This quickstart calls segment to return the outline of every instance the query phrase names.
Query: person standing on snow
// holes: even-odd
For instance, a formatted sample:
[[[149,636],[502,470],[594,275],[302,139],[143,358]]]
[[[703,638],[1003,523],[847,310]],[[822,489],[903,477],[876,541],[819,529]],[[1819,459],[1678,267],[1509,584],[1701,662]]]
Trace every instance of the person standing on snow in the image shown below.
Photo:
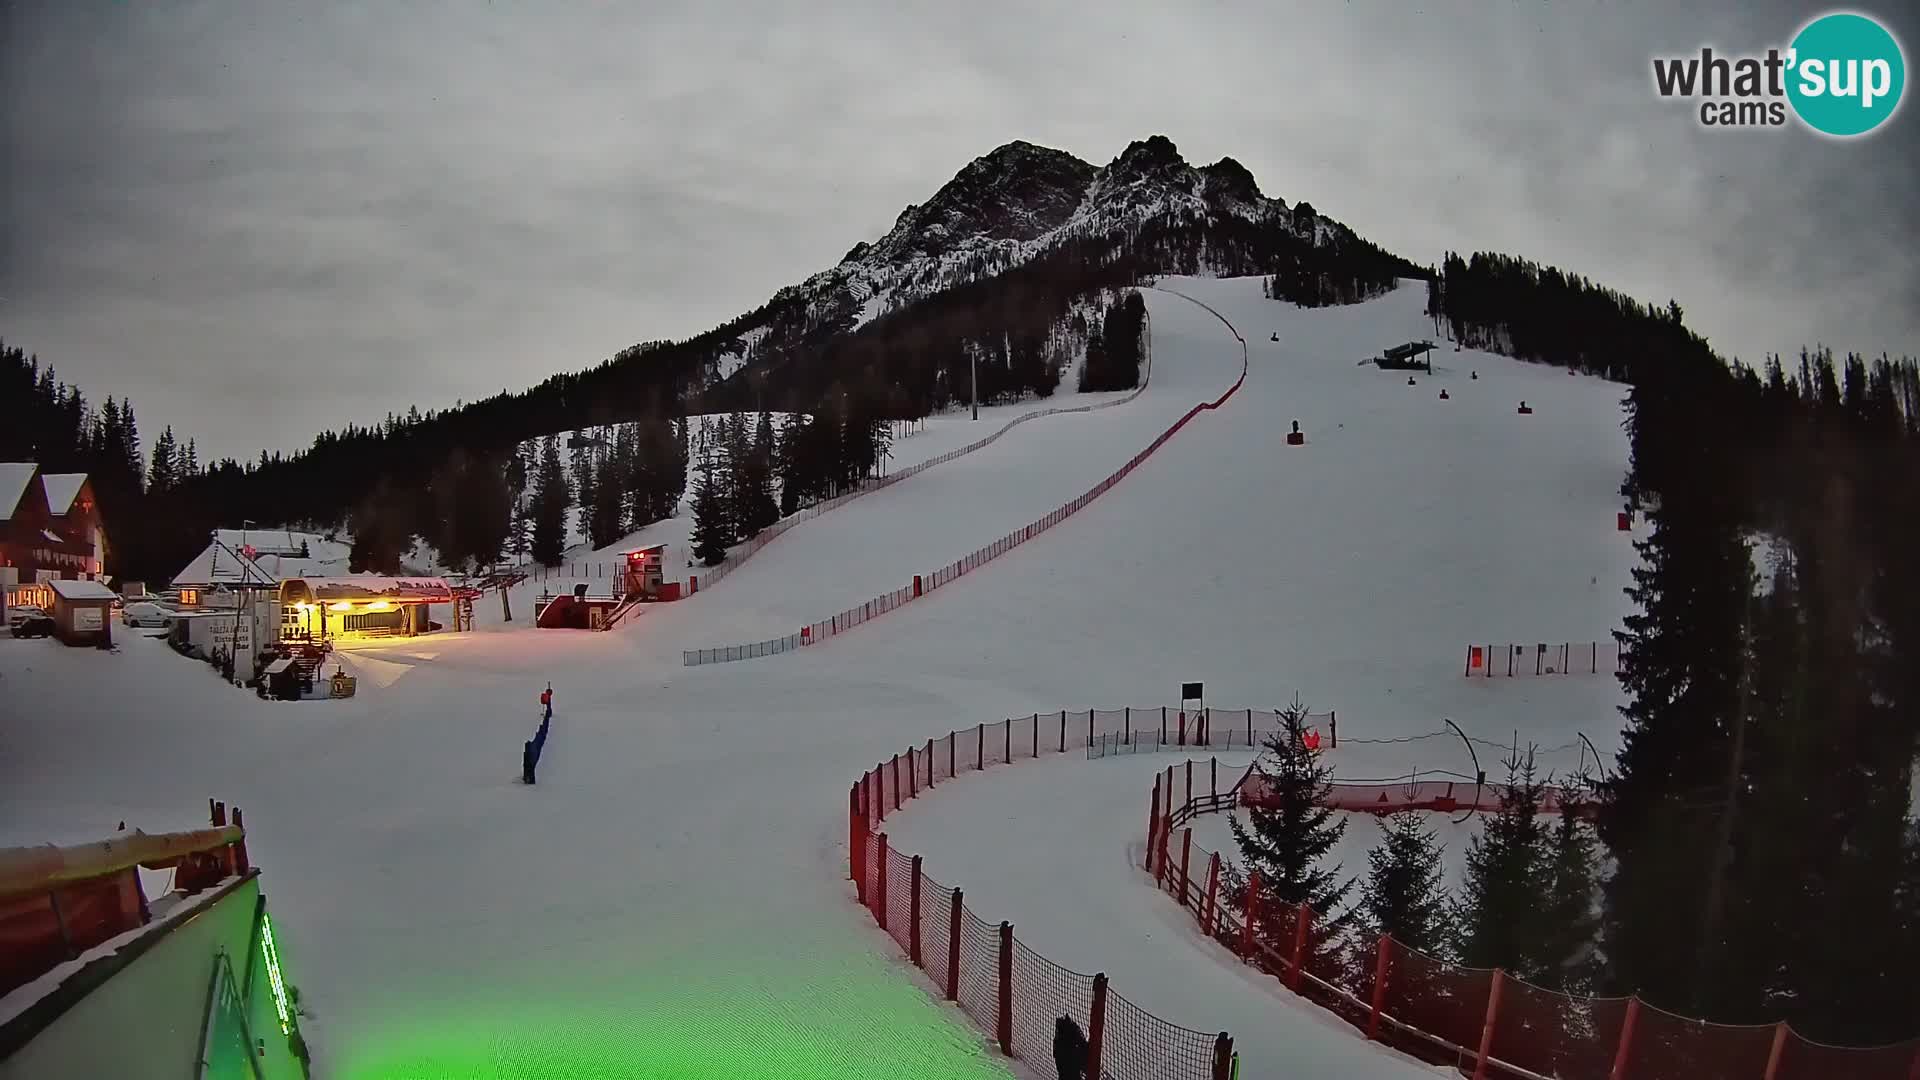
[[[1057,1020],[1053,1049],[1059,1080],[1085,1080],[1089,1043],[1076,1023],[1070,1017],[1063,1015]]]

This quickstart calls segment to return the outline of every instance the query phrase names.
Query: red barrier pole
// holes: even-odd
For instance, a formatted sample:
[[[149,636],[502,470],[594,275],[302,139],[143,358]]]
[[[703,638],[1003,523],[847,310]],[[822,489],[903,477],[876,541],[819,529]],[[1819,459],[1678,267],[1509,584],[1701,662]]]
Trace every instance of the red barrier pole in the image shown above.
[[[1131,712],[1130,707],[1124,707],[1124,735],[1123,742],[1128,745],[1131,745]]]
[[[1305,959],[1305,952],[1312,919],[1314,914],[1307,902],[1303,901],[1298,904],[1296,914],[1296,931],[1290,976],[1290,988],[1298,994],[1300,988]]]
[[[1763,1080],[1777,1080],[1780,1064],[1784,1053],[1788,1031],[1787,1023],[1783,1020],[1776,1024]]]
[[[1633,1035],[1640,1009],[1640,1000],[1637,995],[1630,997],[1609,1076],[1609,1080],[1625,1080],[1627,1062]],[[1916,1063],[1920,1066],[1920,1057],[1916,1057]]]
[[[1004,743],[1004,762],[1010,764],[1013,760],[1011,754],[1011,720],[1010,718],[1003,722],[1005,726],[1003,731]]]
[[[999,975],[999,1003],[997,1032],[998,1040],[1003,1051],[1008,1056],[1012,1056],[1011,1038],[1012,1032],[1012,989],[1013,929],[1010,923],[1003,921],[1000,926]]]
[[[909,958],[916,967],[923,967],[920,930],[921,924],[921,880],[922,856],[917,854],[912,856],[911,865],[912,874],[910,886],[910,937]]]
[[[949,773],[950,779],[956,776],[955,739],[957,733],[951,730],[948,737],[949,763]]]
[[[1367,1035],[1369,1041],[1377,1040],[1379,1021],[1385,998],[1388,976],[1391,938],[1383,933],[1378,940],[1374,981]]]
[[[985,766],[984,751],[984,723],[982,722],[977,725],[977,737],[978,741],[976,767],[983,770]]]
[[[1496,968],[1493,978],[1472,1080],[1484,1080],[1491,1048],[1505,976],[1504,970]]]
[[[1202,916],[1203,927],[1207,936],[1212,939],[1216,933],[1218,884],[1219,876],[1219,856],[1217,852],[1209,855],[1208,878]]]
[[[1033,715],[1032,726],[1032,754],[1033,758],[1037,759],[1039,752],[1038,717],[1037,712]]]
[[[1192,831],[1189,827],[1183,830],[1182,853],[1180,868],[1179,902],[1182,908],[1188,907],[1189,870],[1192,841]]]
[[[1210,759],[1210,797],[1214,799],[1218,798],[1217,774],[1218,766],[1217,757]]]
[[[1090,1009],[1088,1035],[1088,1051],[1085,1076],[1096,1078],[1101,1076],[1108,983],[1105,973],[1097,973],[1094,977],[1092,1003]]]
[[[1160,740],[1160,746],[1166,745],[1167,721],[1167,711],[1164,705],[1161,709]]]
[[[924,756],[929,772],[929,788],[934,787],[937,779],[937,760],[934,740],[930,738],[924,752]]]
[[[1152,873],[1154,863],[1153,854],[1159,817],[1160,795],[1160,776],[1156,773],[1149,819],[1149,828],[1147,836],[1148,848],[1146,863],[1146,869]]]
[[[1090,749],[1095,743],[1095,710],[1089,707],[1088,714],[1088,732],[1087,745]]]
[[[1254,957],[1254,930],[1258,909],[1258,897],[1261,879],[1259,874],[1256,870],[1250,877],[1246,897],[1244,914],[1242,952],[1249,958]]]
[[[850,793],[849,818],[849,875],[856,883],[857,891],[864,901],[864,882],[860,870],[860,862],[863,853],[859,835],[859,826],[862,815],[859,800],[859,791],[860,785],[856,782]]]
[[[899,755],[895,754],[891,762],[893,785],[893,810],[899,811],[901,804],[900,765]]]
[[[947,1000],[956,1002],[961,956],[961,935],[964,913],[962,890],[957,887],[952,890],[949,917],[948,966],[945,992]]]
[[[907,753],[909,792],[909,799],[917,797],[917,764],[915,756],[915,748],[910,747]]]
[[[1337,749],[1338,745],[1337,710],[1331,710],[1329,714],[1329,720],[1331,749]]]
[[[876,889],[875,916],[879,925],[884,931],[887,927],[887,897],[888,875],[887,871],[888,851],[887,835],[883,832],[878,835],[876,874]]]
[[[1192,782],[1193,762],[1189,758],[1185,764],[1185,800],[1183,806],[1191,806],[1192,800]]]
[[[1060,716],[1059,743],[1059,752],[1064,753],[1066,748],[1065,737],[1066,739],[1066,724],[1067,712],[1063,709]]]

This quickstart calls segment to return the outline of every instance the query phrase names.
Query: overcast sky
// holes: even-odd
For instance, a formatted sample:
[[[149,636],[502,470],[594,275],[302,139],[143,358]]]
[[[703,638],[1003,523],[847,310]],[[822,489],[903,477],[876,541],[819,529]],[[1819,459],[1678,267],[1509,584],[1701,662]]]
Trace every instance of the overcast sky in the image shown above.
[[[1920,112],[1910,102],[1881,134],[1844,144],[1798,130],[1714,131],[1651,92],[1650,56],[1781,44],[1823,5],[1521,2],[1373,3],[1104,2],[1076,15],[1050,2],[630,3],[600,0],[389,0],[385,2],[0,0],[0,337],[34,351],[95,398],[131,394],[148,444],[165,423],[198,437],[203,457],[306,445],[316,429],[523,387],[643,340],[688,337],[752,307],[877,235],[970,160],[1013,138],[1057,147],[1104,165],[1131,140],[1164,133],[1196,164],[1231,154],[1251,169],[1267,193],[1312,204],[1401,255],[1432,263],[1446,250],[1496,249],[1555,263],[1648,299],[1676,298],[1717,348],[1748,359],[1814,342],[1867,351],[1920,352]],[[1912,64],[1920,27],[1893,22]]]

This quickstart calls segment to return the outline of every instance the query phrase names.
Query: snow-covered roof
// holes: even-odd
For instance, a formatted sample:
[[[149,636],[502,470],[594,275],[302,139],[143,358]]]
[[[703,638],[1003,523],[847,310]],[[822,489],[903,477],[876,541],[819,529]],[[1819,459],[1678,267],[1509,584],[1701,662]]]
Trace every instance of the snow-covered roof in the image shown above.
[[[69,511],[82,486],[87,480],[87,473],[43,474],[41,479],[50,512],[55,515],[63,515]]]
[[[37,466],[33,463],[21,463],[8,462],[0,464],[0,521],[10,520],[18,506],[36,472]]]
[[[170,586],[174,588],[223,584],[273,585],[280,579],[253,562],[242,557],[235,546],[214,540],[171,580]]]
[[[99,600],[113,600],[117,594],[99,582],[86,580],[56,579],[46,583],[59,598],[70,601]]]
[[[447,603],[452,601],[452,590],[448,583],[441,577],[396,577],[372,574],[359,574],[337,577],[287,578],[290,593],[298,595],[303,584],[306,592],[317,602],[373,598]]]

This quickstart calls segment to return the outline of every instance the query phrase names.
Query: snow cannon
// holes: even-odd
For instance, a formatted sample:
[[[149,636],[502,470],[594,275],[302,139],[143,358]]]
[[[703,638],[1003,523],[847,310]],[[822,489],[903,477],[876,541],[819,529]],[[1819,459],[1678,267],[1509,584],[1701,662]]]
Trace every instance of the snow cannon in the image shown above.
[[[1439,393],[1440,400],[1450,400],[1450,396],[1448,390],[1443,387]]]
[[[1476,381],[1478,377],[1477,370],[1473,370],[1470,375],[1470,379]]]
[[[1292,423],[1292,430],[1286,435],[1286,441],[1288,445],[1297,446],[1304,445],[1304,434],[1300,429],[1300,423],[1295,419]]]
[[[1278,341],[1277,331],[1270,334],[1270,341],[1274,342]]]
[[[1407,385],[1412,386],[1417,385],[1415,377],[1410,375],[1407,381]]]
[[[1529,405],[1523,400],[1520,404],[1517,411],[1519,415],[1530,415],[1534,412]]]

